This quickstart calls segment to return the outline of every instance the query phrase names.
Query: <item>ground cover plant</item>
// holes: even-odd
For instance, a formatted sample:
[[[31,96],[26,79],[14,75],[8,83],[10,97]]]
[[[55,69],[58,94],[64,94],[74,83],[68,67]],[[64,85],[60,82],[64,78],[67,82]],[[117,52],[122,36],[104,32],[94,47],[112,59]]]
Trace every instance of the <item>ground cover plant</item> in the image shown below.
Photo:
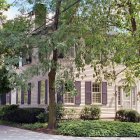
[[[76,136],[87,137],[139,137],[140,135],[140,124],[138,123],[123,122],[113,121],[91,121],[85,120],[87,121],[79,120],[77,121],[64,121],[64,122],[59,124],[58,131],[59,134],[66,135]]]

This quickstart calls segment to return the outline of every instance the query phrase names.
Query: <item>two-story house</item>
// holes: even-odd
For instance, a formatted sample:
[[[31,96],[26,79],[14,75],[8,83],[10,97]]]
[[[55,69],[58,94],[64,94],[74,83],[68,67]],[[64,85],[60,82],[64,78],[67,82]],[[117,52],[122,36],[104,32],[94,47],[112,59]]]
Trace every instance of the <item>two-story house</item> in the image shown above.
[[[73,109],[77,110],[78,113],[85,105],[96,105],[100,106],[101,110],[101,118],[113,118],[115,115],[115,111],[119,109],[125,108],[130,109],[134,109],[140,112],[140,103],[138,99],[138,94],[140,90],[140,83],[139,79],[136,79],[135,83],[137,83],[131,87],[131,91],[129,95],[127,91],[123,89],[123,83],[125,80],[124,72],[121,72],[118,76],[115,83],[109,83],[108,81],[104,80],[100,83],[96,83],[96,78],[93,77],[94,71],[94,69],[88,65],[85,66],[85,71],[84,71],[80,74],[79,78],[75,78],[75,86],[78,92],[79,93],[75,96],[71,96],[68,92],[63,95],[63,96],[59,94],[56,94],[56,102],[62,102],[66,108]],[[18,104],[22,107],[45,107],[47,106],[49,102],[49,97],[48,99],[49,94],[48,85],[48,75],[47,73],[44,75],[40,75],[32,77],[29,82],[28,84],[30,88],[26,91],[22,90],[13,90],[9,93],[6,96],[6,104]],[[23,71],[28,67],[33,64],[37,64],[39,62],[38,53],[37,49],[33,49],[31,55],[30,53],[25,56],[20,58],[19,65],[19,71]],[[120,65],[115,68],[118,73],[125,67]],[[59,60],[61,63],[65,63],[65,60],[61,54]],[[74,70],[75,76],[77,72],[74,67],[74,66],[72,66]],[[71,50],[71,57],[74,53],[74,50]],[[48,25],[47,26],[50,28]]]

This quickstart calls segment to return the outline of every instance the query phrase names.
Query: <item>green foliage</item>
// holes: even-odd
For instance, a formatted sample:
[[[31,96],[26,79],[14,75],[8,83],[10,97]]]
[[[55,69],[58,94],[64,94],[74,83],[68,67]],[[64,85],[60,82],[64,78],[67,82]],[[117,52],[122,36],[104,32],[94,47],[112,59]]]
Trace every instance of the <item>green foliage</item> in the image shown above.
[[[10,82],[7,75],[8,73],[8,72],[5,67],[1,67],[3,68],[0,68],[0,94],[4,94],[8,93],[11,89],[10,88]]]
[[[63,118],[64,114],[64,106],[61,104],[56,104],[56,118],[57,120],[61,120]]]
[[[76,136],[87,137],[139,137],[140,135],[140,124],[138,123],[119,122],[109,121],[66,121],[61,123],[60,122],[58,129],[59,134],[66,135]]]
[[[33,49],[34,47],[38,48],[41,55],[41,59],[37,66],[33,66],[25,71],[24,70],[24,74],[19,74],[12,82],[14,87],[16,82],[21,85],[19,81],[25,82],[29,80],[35,75],[42,73],[42,71],[44,75],[48,71],[56,69],[57,73],[64,69],[59,65],[61,65],[57,60],[57,55],[55,55],[56,59],[52,59],[52,53],[56,50],[59,52],[64,54],[65,58],[68,58],[66,62],[68,66],[67,69],[70,69],[74,65],[74,69],[77,69],[79,73],[77,75],[82,71],[84,71],[84,67],[87,63],[92,67],[95,73],[95,77],[99,81],[103,79],[108,80],[115,80],[120,73],[117,73],[116,68],[119,64],[124,65],[125,69],[120,72],[128,72],[130,76],[125,76],[129,81],[128,85],[132,84],[131,78],[140,77],[140,72],[139,68],[140,64],[139,57],[139,44],[140,28],[139,24],[140,18],[139,14],[140,10],[139,6],[140,4],[139,0],[127,1],[105,0],[99,0],[101,1],[93,0],[81,0],[74,4],[75,0],[60,1],[56,0],[40,1],[26,0],[31,4],[38,3],[37,11],[40,12],[40,11],[44,14],[37,13],[37,17],[39,17],[39,25],[45,16],[45,15],[42,11],[46,10],[39,3],[45,3],[48,13],[53,13],[58,16],[49,20],[49,22],[53,20],[55,24],[50,25],[45,28],[40,28],[32,32],[33,26],[27,26],[23,26],[26,28],[23,28],[22,20],[16,25],[16,19],[15,19],[9,23],[17,28],[12,28],[9,25],[0,30],[1,35],[0,44],[0,54],[4,55],[4,62],[9,68],[12,71],[16,71],[18,69],[12,67],[15,66],[15,58],[19,58],[21,52],[26,52],[29,48]],[[76,54],[74,58],[70,60],[68,56],[69,51],[74,45]],[[57,15],[55,12],[60,10],[61,15]],[[57,24],[58,29],[56,31],[53,25]],[[60,2],[60,7],[56,7],[58,2]],[[32,25],[37,21],[34,22],[30,21],[27,23],[32,23]],[[2,1],[5,5],[5,0],[1,0]],[[58,23],[54,19],[58,19]],[[13,72],[11,72],[12,76]],[[72,80],[74,81],[74,77]]]
[[[64,108],[63,104],[56,104],[55,110],[56,120],[58,120],[58,121],[62,119],[64,115]],[[47,112],[49,115],[49,105],[47,108],[48,112]]]
[[[0,112],[0,119],[6,121],[14,122],[19,123],[34,123],[36,122],[41,120],[38,120],[37,116],[41,113],[43,113],[46,111],[42,108],[20,108],[16,105],[9,105],[7,106],[1,107]]]
[[[47,128],[47,123],[40,123],[38,122],[34,123],[30,123],[26,124],[28,123],[24,123],[20,124],[22,123],[17,123],[6,121],[0,120],[0,125],[5,125],[13,127],[22,128],[22,129],[35,130],[41,128]]]
[[[2,24],[2,20],[6,18],[5,17],[3,14],[3,12],[8,10],[10,6],[10,4],[8,4],[6,0],[0,0],[0,21]]]
[[[35,15],[36,13],[35,21],[36,25],[40,26],[44,24],[46,21],[46,14],[47,14],[45,5],[40,3],[36,3],[34,7]]]
[[[140,121],[139,118],[140,114],[135,110],[119,110],[116,112],[116,116],[115,119],[120,121],[133,122],[139,122]]]
[[[77,113],[76,109],[72,108],[70,109],[66,109],[65,107],[64,114],[66,118],[66,119],[71,120],[76,119],[77,115],[76,117]]]
[[[81,111],[80,118],[84,120],[96,120],[100,118],[100,115],[101,111],[99,107],[94,105],[90,106],[85,106]]]
[[[20,127],[24,129],[33,130],[35,130],[41,128],[47,128],[47,123],[34,123],[32,124],[22,124]]]
[[[38,120],[38,122],[42,123],[47,122],[48,122],[48,113],[44,112],[42,112],[37,116],[36,116]]]

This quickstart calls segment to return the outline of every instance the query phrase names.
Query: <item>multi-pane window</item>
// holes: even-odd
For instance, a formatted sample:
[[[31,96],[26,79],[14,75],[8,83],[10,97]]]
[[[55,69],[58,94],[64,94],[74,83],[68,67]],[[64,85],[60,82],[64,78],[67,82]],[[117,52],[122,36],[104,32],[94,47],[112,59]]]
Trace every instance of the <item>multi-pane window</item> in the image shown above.
[[[74,97],[68,92],[64,94],[64,103],[74,103]]]
[[[41,89],[40,98],[40,102],[41,104],[45,104],[45,80],[42,80],[41,83]]]
[[[92,86],[92,99],[93,103],[101,103],[101,84],[95,83],[93,83]]]
[[[11,93],[7,93],[6,96],[6,105],[7,105],[11,104],[11,100],[10,102],[11,98]]]
[[[72,95],[71,94],[69,89],[66,83],[65,85],[65,91],[66,91],[64,95],[64,103],[74,103],[74,96]]]
[[[17,89],[17,93],[18,93],[17,97],[17,101],[19,102],[16,103],[21,104],[21,93],[20,89]]]

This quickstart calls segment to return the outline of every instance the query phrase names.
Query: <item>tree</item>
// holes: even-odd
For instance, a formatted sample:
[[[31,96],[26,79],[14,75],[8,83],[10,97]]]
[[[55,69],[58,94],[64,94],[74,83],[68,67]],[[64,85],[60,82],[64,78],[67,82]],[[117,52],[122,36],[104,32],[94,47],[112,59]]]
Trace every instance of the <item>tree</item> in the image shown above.
[[[3,68],[0,68],[0,93],[1,95],[4,94],[8,93],[11,89],[10,88],[10,83],[7,76],[8,74],[8,72],[5,67],[1,67]]]
[[[127,79],[134,79],[129,77],[140,77],[139,62],[139,23],[139,13],[140,9],[138,4],[136,4],[140,2],[137,0],[126,0],[128,1],[120,0],[85,0],[69,0],[65,1],[59,0],[50,0],[45,3],[47,12],[54,13],[54,17],[46,20],[52,21],[52,33],[44,32],[40,32],[47,29],[47,27],[44,28],[45,23],[41,25],[40,21],[37,29],[36,29],[31,33],[28,29],[29,25],[24,32],[19,31],[14,38],[11,30],[11,34],[10,32],[11,39],[14,45],[9,49],[13,51],[18,57],[21,51],[25,49],[28,43],[29,48],[34,49],[32,48],[37,47],[41,57],[39,65],[32,66],[34,68],[29,70],[37,73],[44,72],[49,72],[49,108],[49,121],[48,128],[53,130],[56,126],[55,105],[55,93],[56,91],[55,86],[57,73],[62,70],[58,59],[58,53],[63,53],[66,58],[68,52],[71,47],[75,46],[76,50],[76,55],[72,61],[74,64],[78,72],[76,76],[79,76],[79,72],[84,71],[84,66],[88,64],[93,68],[95,73],[94,76],[98,79],[96,80],[101,82],[102,78],[115,81],[118,75],[122,72],[126,72]],[[123,64],[125,68],[122,71],[118,72],[115,69],[118,64]],[[25,78],[30,77],[28,72],[25,72]],[[9,39],[5,36],[2,38],[6,41]],[[128,85],[133,81],[128,81]],[[36,0],[36,2],[37,4],[40,2]],[[4,47],[6,45],[3,43]],[[33,5],[33,1],[31,1]]]

